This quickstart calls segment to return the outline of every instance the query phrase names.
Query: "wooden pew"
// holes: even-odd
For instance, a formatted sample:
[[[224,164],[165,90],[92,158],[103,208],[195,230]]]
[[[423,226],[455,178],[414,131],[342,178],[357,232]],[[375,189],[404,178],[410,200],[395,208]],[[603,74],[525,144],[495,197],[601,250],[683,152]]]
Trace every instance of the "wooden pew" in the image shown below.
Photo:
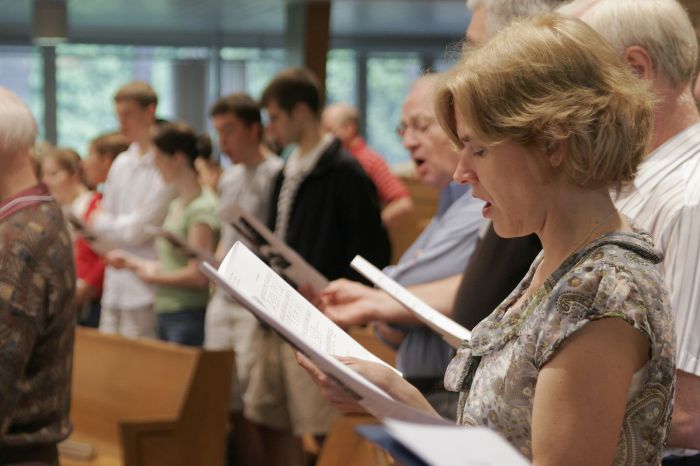
[[[233,355],[231,351],[212,352],[151,340],[135,340],[113,335],[102,334],[92,329],[78,328],[76,332],[73,373],[71,416],[74,430],[67,444],[59,447],[60,451],[70,450],[71,445],[93,447],[94,455],[89,459],[80,459],[61,453],[61,464],[65,466],[166,466],[224,465],[224,460]]]
[[[394,463],[392,458],[381,448],[360,436],[354,430],[357,425],[374,424],[379,422],[370,415],[353,414],[351,415],[344,415],[335,420],[330,429],[317,462],[315,466],[352,466],[356,465],[371,466],[388,466]]]
[[[408,188],[414,203],[414,207],[413,211],[394,227],[388,230],[392,248],[392,263],[396,263],[400,257],[429,223],[432,218],[436,213],[439,199],[439,193],[434,189],[425,185],[413,177],[402,177],[401,180],[405,183]]]

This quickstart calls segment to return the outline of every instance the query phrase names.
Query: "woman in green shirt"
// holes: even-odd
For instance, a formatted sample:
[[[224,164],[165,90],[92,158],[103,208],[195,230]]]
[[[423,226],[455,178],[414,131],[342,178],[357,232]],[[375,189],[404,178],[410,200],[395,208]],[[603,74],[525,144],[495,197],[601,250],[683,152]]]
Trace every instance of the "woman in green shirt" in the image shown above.
[[[186,240],[192,246],[201,250],[214,251],[218,239],[220,224],[216,212],[217,200],[214,194],[200,186],[194,164],[197,156],[208,156],[211,151],[211,146],[207,136],[199,136],[187,125],[180,123],[168,123],[158,128],[152,140],[154,147],[154,161],[165,182],[175,188],[177,196],[170,204],[163,225],[163,229]],[[156,241],[157,261],[144,261],[114,253],[110,255],[111,262],[132,269],[144,281],[155,286],[155,309],[157,317],[158,337],[163,340],[193,346],[201,346],[203,342],[205,309],[209,299],[209,288],[207,279],[198,269],[197,261],[160,236]]]

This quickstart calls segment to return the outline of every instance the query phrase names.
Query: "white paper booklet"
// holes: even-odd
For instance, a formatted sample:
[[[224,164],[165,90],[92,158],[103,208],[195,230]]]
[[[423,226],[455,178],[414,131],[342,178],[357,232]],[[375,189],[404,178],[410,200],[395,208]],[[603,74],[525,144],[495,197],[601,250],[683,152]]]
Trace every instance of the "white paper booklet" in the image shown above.
[[[327,287],[329,282],[324,276],[308,263],[295,251],[278,238],[261,222],[242,208],[236,202],[222,207],[219,211],[219,216],[225,221],[234,227],[243,237],[248,246],[276,272],[298,289],[302,286],[310,286],[315,293],[319,293]]]
[[[459,348],[462,342],[471,338],[470,331],[443,314],[428,305],[385,274],[361,256],[356,256],[351,263],[352,267],[381,289],[386,292],[405,307],[427,326],[440,335],[449,344],[455,348]]]
[[[160,227],[147,225],[144,229],[147,233],[156,236],[162,237],[185,254],[187,257],[195,259],[200,262],[207,262],[213,265],[218,265],[218,262],[212,253],[192,245],[184,238]]]
[[[74,232],[88,242],[93,251],[102,256],[104,256],[115,247],[113,245],[96,234],[92,228],[76,215],[69,208],[63,208],[63,214],[65,219],[70,225]]]
[[[348,356],[385,364],[353,339],[306,300],[291,286],[271,269],[241,242],[237,242],[223,260],[217,272],[210,264],[203,263],[201,269],[208,277],[261,320],[275,330],[293,346],[309,357],[319,368],[337,380],[351,392],[368,412],[381,419],[391,417],[415,422],[444,423],[449,422],[417,410],[395,400],[383,390],[337,360],[335,356]]]
[[[385,420],[384,424],[388,433],[405,447],[428,464],[434,466],[526,466],[530,464],[518,451],[497,433],[489,429],[481,427],[466,427],[454,425],[448,426],[432,426],[395,420]]]

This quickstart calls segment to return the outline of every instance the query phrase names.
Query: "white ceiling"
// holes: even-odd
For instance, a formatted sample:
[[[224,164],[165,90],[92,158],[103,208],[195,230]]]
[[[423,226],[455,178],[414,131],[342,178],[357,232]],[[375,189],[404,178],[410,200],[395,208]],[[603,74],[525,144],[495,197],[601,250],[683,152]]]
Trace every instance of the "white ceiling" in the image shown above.
[[[286,8],[292,0],[68,0],[69,38],[73,42],[150,43],[186,45],[235,45],[242,42],[257,43],[267,41],[280,41],[283,35]],[[408,38],[431,40],[458,39],[463,33],[470,17],[462,0],[331,0],[331,33],[334,38],[393,38],[397,40]],[[30,42],[31,33],[31,0],[0,0],[0,43]]]

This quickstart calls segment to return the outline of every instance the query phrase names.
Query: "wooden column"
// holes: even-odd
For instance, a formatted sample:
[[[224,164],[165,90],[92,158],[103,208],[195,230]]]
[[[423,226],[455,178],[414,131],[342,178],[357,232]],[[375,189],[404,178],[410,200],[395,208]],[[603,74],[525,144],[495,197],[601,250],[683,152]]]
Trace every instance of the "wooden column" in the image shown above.
[[[326,0],[319,1],[304,1],[290,2],[286,8],[286,23],[285,40],[287,55],[287,65],[292,66],[302,66],[311,70],[317,77],[321,86],[321,95],[325,96],[326,61],[329,48],[330,18],[330,1]]]

